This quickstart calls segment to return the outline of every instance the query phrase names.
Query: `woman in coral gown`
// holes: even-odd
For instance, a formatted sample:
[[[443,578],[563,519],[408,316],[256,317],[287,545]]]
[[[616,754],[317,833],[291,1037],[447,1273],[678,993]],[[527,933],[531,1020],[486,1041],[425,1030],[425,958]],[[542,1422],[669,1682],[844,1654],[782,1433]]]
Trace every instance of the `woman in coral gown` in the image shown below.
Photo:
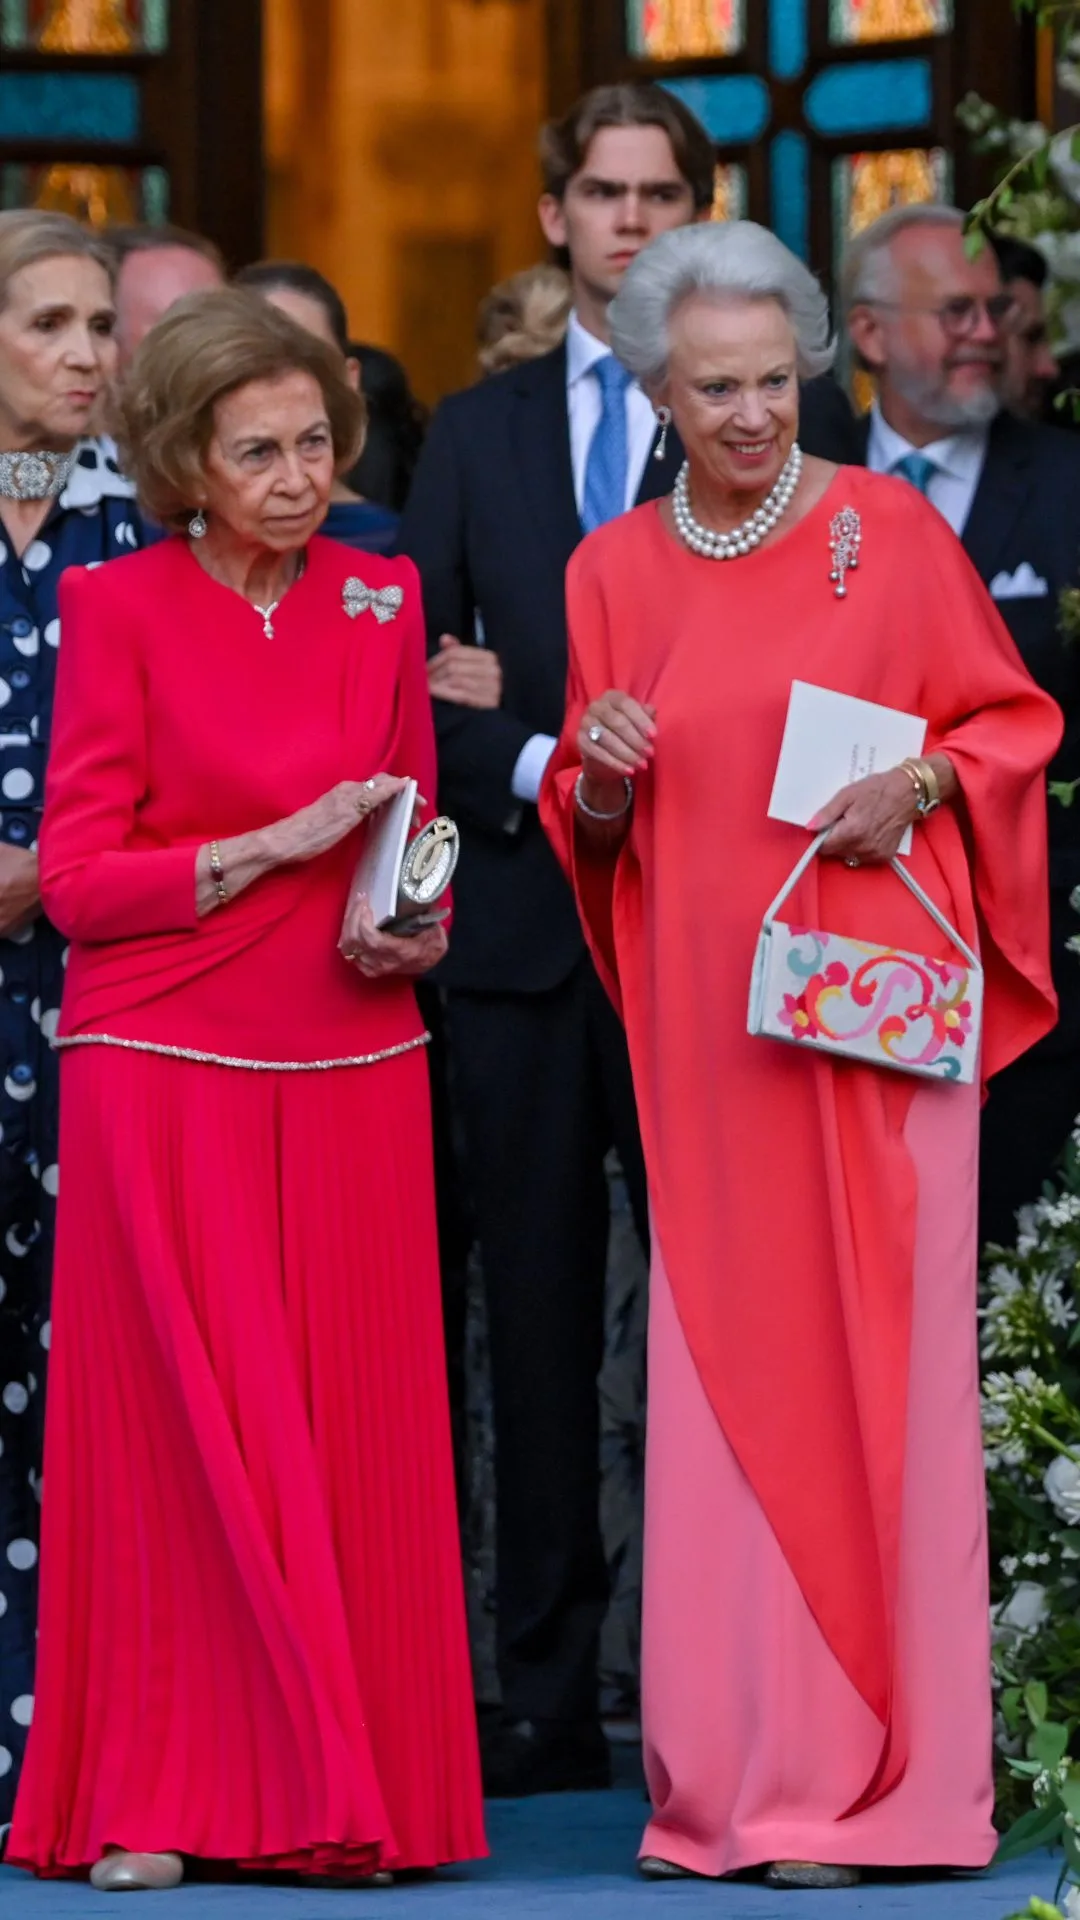
[[[41,858],[45,905],[72,942],[62,1017],[62,1171],[46,1450],[39,1691],[8,1859],[45,1875],[86,1871],[102,1889],[175,1886],[190,1858],[361,1881],[485,1852],[444,1379],[424,1037],[411,983],[446,947],[439,925],[408,938],[377,932],[365,900],[346,907],[365,819],[412,775],[433,795],[434,755],[418,586],[410,563],[357,555],[317,535],[335,473],[353,457],[363,406],[345,383],[339,356],[252,295],[228,290],[183,301],[141,348],[126,399],[130,463],[150,511],[174,537],[102,572],[72,570],[60,591],[65,626]]]
[[[950,946],[886,864],[914,824],[911,871],[984,961],[983,1075],[993,1074],[1051,1025],[1043,771],[1060,737],[1060,713],[1034,685],[953,534],[910,485],[798,456],[798,376],[821,372],[830,357],[826,303],[808,271],[763,229],[738,223],[670,233],[638,257],[613,307],[613,348],[675,419],[689,458],[673,500],[638,509],[589,537],[569,572],[571,658],[567,723],[541,795],[545,824],[574,884],[593,953],[628,1025],[655,1226],[650,1325],[643,1652],[643,1737],[653,1812],[642,1847],[645,1873],[718,1875],[764,1865],[776,1886],[846,1886],[862,1866],[985,1865],[994,1851],[986,1552],[975,1333],[977,1085],[934,1083],[747,1035],[747,996],[761,917],[807,845],[805,831],[767,817],[791,686],[795,678],[927,717],[926,759],[847,787],[820,818],[834,830],[786,918],[948,960]]]

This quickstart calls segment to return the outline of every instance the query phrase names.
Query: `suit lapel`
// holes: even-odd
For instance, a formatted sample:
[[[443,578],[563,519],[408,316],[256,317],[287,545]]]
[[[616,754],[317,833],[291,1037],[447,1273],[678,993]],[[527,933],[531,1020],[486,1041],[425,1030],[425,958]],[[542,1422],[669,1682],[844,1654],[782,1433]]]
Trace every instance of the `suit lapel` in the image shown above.
[[[552,548],[561,570],[583,536],[574,495],[566,388],[566,345],[523,366],[517,373],[511,406],[510,429],[512,449],[532,517]]]
[[[983,580],[987,582],[1005,561],[1013,529],[1029,495],[1031,484],[1031,448],[1023,426],[1001,413],[992,425],[988,441],[986,458],[962,537],[962,544]]]

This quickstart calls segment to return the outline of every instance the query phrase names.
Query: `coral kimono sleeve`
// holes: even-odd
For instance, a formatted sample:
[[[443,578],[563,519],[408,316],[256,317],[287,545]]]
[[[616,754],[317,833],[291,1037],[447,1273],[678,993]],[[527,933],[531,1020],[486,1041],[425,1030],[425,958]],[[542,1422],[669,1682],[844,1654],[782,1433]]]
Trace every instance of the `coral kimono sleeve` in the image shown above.
[[[601,587],[595,570],[584,571],[575,555],[567,574],[569,657],[567,697],[563,729],[544,775],[539,801],[540,819],[554,850],[574,888],[585,937],[604,987],[622,1018],[615,931],[615,888],[619,865],[636,860],[631,843],[602,848],[589,840],[577,822],[574,789],[582,766],[576,740],[585,708],[613,684],[606,614]]]
[[[191,844],[140,848],[130,845],[149,777],[146,678],[139,646],[139,613],[116,593],[105,570],[71,569],[60,584],[59,603],[63,630],[40,853],[42,900],[51,919],[69,939],[92,943],[194,928],[196,924],[195,847]]]

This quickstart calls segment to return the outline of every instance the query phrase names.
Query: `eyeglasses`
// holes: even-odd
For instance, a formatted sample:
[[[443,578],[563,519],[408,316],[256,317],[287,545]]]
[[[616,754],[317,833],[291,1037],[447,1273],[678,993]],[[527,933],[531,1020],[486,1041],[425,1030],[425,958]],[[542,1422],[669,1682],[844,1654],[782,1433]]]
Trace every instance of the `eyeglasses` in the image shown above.
[[[999,331],[1008,326],[1015,316],[1017,303],[1009,293],[1002,292],[983,299],[962,295],[952,297],[936,307],[924,306],[885,300],[869,300],[864,304],[909,313],[924,313],[937,318],[946,334],[953,339],[967,338],[974,332],[981,315],[985,314],[994,330]]]

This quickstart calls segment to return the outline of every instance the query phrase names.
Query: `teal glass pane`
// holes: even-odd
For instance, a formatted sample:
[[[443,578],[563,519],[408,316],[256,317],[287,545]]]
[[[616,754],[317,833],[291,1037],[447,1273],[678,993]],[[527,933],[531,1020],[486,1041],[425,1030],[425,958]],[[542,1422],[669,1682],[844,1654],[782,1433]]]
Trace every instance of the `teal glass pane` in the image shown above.
[[[758,139],[768,126],[771,115],[771,99],[767,84],[755,75],[710,75],[664,81],[663,85],[697,116],[713,139],[720,145],[743,145]]]
[[[807,62],[809,29],[808,14],[809,0],[772,0],[769,12],[769,63],[772,74],[778,79],[795,80],[804,70]]]
[[[794,252],[805,260],[809,253],[809,181],[810,161],[808,141],[802,133],[782,130],[772,141],[770,155],[771,225],[776,234]]]
[[[625,0],[627,48],[635,56],[656,61],[724,56],[740,52],[745,45],[747,0]]]
[[[829,0],[829,33],[834,45],[872,45],[941,35],[951,31],[954,24],[954,0]]]
[[[138,168],[91,164],[67,157],[43,164],[0,163],[0,208],[35,207],[64,212],[95,225],[139,223],[163,224],[169,217],[169,180],[164,170],[158,167]]]
[[[811,82],[804,97],[804,111],[810,127],[820,135],[835,137],[925,126],[931,119],[933,103],[933,79],[929,60],[914,58],[855,61],[826,68]]]
[[[138,138],[141,114],[140,91],[137,80],[129,75],[62,72],[0,74],[0,130],[5,140],[79,141],[129,143]]]
[[[0,0],[0,47],[13,50],[34,50],[64,54],[86,54],[119,55],[135,52],[161,53],[168,46],[169,0]]]

